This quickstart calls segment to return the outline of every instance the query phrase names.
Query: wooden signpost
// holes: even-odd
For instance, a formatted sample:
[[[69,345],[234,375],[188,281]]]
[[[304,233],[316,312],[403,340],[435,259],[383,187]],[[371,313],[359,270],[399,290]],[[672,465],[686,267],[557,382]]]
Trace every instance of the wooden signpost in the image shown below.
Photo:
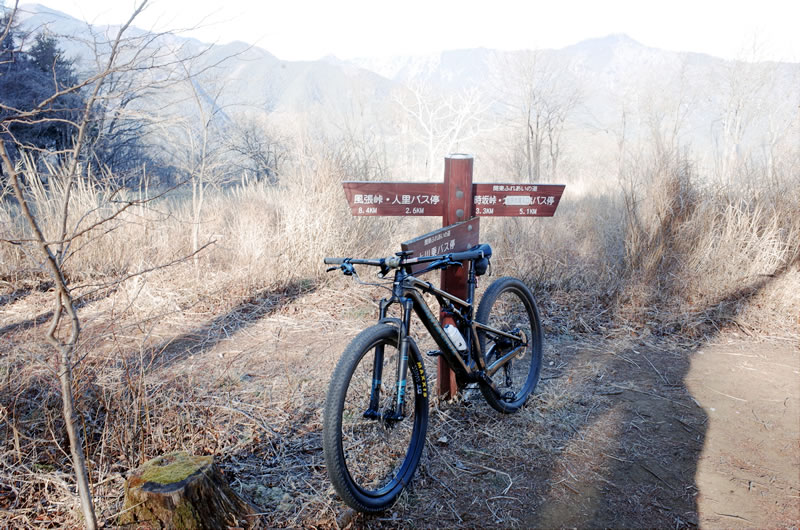
[[[469,220],[450,225],[402,243],[400,248],[404,251],[413,251],[413,257],[422,257],[445,254],[449,252],[459,252],[471,248],[479,243],[479,224],[480,218],[476,217]],[[413,273],[424,268],[428,265],[424,263],[412,266]]]
[[[444,183],[401,182],[373,182],[351,181],[342,183],[353,216],[442,216],[443,228],[402,244],[403,250],[414,250],[414,257],[466,250],[479,243],[479,217],[498,216],[546,217],[554,214],[564,189],[565,185],[508,183],[473,183],[473,158],[469,155],[455,154],[445,158]],[[464,267],[452,267],[441,272],[441,288],[461,298],[467,297],[467,273]],[[438,357],[438,394],[444,396],[453,396],[457,387],[454,374],[450,371],[443,359]],[[449,323],[443,315],[443,324]]]

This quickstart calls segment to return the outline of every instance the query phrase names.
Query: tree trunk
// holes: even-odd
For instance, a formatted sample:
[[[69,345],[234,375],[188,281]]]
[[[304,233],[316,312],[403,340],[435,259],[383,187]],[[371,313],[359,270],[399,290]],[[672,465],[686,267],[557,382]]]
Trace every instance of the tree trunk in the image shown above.
[[[232,490],[213,461],[213,457],[191,456],[184,452],[175,452],[150,460],[131,474],[125,485],[125,507],[119,521],[119,525],[129,525],[140,528],[209,529],[222,529],[230,527],[252,527],[256,520],[246,515],[254,513],[252,507]]]
[[[84,447],[82,434],[78,425],[72,392],[71,346],[66,345],[61,347],[60,371],[59,378],[61,383],[63,415],[70,445],[70,452],[77,483],[80,502],[86,528],[90,530],[94,530],[97,526],[90,486],[87,466],[83,451]]]
[[[47,245],[45,236],[31,210],[20,186],[19,175],[11,162],[2,139],[0,139],[0,164],[5,166],[9,173],[10,183],[23,215],[35,235],[37,245],[56,285],[55,306],[52,319],[46,336],[47,340],[59,353],[59,378],[61,382],[63,414],[70,445],[70,449],[84,522],[87,529],[93,530],[97,527],[84,452],[83,440],[77,422],[77,415],[72,394],[72,354],[79,338],[80,325],[74,304],[61,269],[61,263]],[[70,320],[70,337],[65,343],[56,338],[56,332],[65,310]],[[68,204],[64,203],[64,216],[65,218]],[[64,235],[59,246],[64,244]]]

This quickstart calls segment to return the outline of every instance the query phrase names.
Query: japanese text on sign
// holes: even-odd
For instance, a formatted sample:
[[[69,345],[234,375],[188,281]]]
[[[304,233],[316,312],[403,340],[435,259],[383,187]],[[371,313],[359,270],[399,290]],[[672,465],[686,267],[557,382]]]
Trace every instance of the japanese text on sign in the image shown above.
[[[456,239],[451,239],[451,240],[442,242],[442,243],[426,248],[422,251],[418,255],[413,257],[424,257],[431,256],[448,253],[449,252],[454,251],[456,243]]]
[[[440,202],[440,195],[410,195],[406,194],[400,195],[389,195],[385,196],[381,194],[354,194],[353,199],[353,204],[362,204],[366,205],[375,204],[382,204],[385,202],[389,204],[411,205],[416,204],[430,204],[435,205]]]
[[[413,257],[425,257],[442,254],[464,251],[478,244],[479,218],[473,219],[459,223],[428,233],[401,244],[401,249],[413,251]],[[427,266],[425,263],[412,266],[412,271],[416,272]]]
[[[451,230],[447,230],[442,232],[434,233],[429,237],[425,237],[423,241],[425,250],[421,251],[416,257],[421,257],[442,254],[455,249],[456,242],[455,238],[451,238]]]
[[[492,185],[492,191],[501,192],[518,192],[522,191],[527,192],[538,192],[538,185],[523,185],[503,184],[501,185]]]
[[[447,231],[432,234],[430,237],[425,237],[423,241],[425,246],[427,246],[433,243],[442,239],[449,238],[450,236],[450,230],[445,230]]]
[[[556,209],[564,189],[564,185],[542,184],[505,184],[475,183],[473,187],[473,215],[480,216],[552,216]]]
[[[391,182],[344,182],[343,186],[353,215],[383,216],[387,215],[406,216],[436,216],[443,215],[445,202],[449,201],[442,183]],[[472,216],[553,216],[564,189],[563,185],[544,184],[490,183],[474,183],[472,187]]]
[[[517,206],[527,206],[536,204],[541,205],[553,205],[555,202],[555,196],[541,196],[519,195],[509,195],[501,198],[503,204]],[[493,195],[476,195],[474,198],[474,205],[493,205],[498,202],[498,198]]]
[[[392,183],[378,182],[344,182],[343,186],[353,215],[397,215],[401,216],[412,215],[437,216],[442,215],[444,199],[442,194],[443,186],[439,183],[423,183],[401,182]]]

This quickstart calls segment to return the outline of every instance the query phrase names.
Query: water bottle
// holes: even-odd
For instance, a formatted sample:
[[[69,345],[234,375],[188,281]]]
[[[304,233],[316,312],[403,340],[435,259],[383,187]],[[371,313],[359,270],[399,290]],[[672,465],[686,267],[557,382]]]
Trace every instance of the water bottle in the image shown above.
[[[466,352],[467,346],[464,338],[457,328],[457,327],[451,324],[444,325],[444,330],[459,352]]]

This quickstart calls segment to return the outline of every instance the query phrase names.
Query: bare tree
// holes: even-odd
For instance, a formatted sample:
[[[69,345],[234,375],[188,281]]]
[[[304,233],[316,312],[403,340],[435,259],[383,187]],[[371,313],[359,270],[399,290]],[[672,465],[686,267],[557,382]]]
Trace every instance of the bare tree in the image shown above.
[[[164,92],[185,81],[186,75],[184,64],[188,62],[196,62],[211,50],[211,46],[196,46],[190,39],[177,44],[171,37],[172,31],[155,33],[137,31],[120,42],[118,49],[118,61],[121,65],[108,73],[98,93],[93,111],[92,134],[87,138],[86,149],[89,154],[87,162],[99,170],[113,168],[116,175],[137,171],[150,160],[150,153],[156,151],[155,147],[147,142],[147,138],[154,137],[167,118],[172,101],[163,97]],[[108,36],[98,32],[87,24],[86,37],[77,39],[95,60],[95,70],[102,71],[103,62],[111,50]],[[198,74],[203,70],[199,69],[194,74]]]
[[[582,101],[581,88],[574,78],[568,75],[565,68],[557,63],[556,59],[540,51],[525,51],[509,56],[509,59],[500,65],[501,70],[498,75],[500,98],[510,110],[512,126],[522,128],[527,178],[531,181],[539,181],[542,174],[543,162],[547,161],[550,165],[551,179],[555,176],[560,158],[563,152],[562,135],[569,116]]]
[[[109,83],[123,74],[144,74],[162,66],[161,79],[170,79],[177,60],[162,53],[156,43],[158,36],[147,34],[128,36],[132,23],[145,8],[149,0],[140,0],[127,21],[97,50],[98,68],[83,79],[66,79],[56,76],[57,59],[52,59],[55,79],[46,95],[39,96],[23,108],[0,103],[0,163],[27,229],[11,234],[2,241],[25,249],[32,258],[42,263],[54,283],[53,308],[46,334],[47,341],[58,352],[57,375],[60,382],[63,417],[70,447],[70,455],[85,525],[92,530],[97,527],[88,471],[84,455],[84,443],[74,397],[74,369],[81,360],[78,350],[81,327],[76,294],[89,287],[74,284],[66,272],[67,262],[81,247],[85,240],[103,236],[111,228],[106,228],[127,209],[149,199],[129,200],[108,186],[104,193],[106,207],[74,212],[73,190],[89,180],[93,146],[97,135],[99,109],[116,96],[109,88]],[[47,175],[62,191],[55,218],[45,217],[48,213],[31,207],[32,196],[23,179],[24,173],[30,182],[41,180],[41,166],[48,167]],[[69,146],[50,149],[25,142],[17,132],[53,123],[69,127]],[[53,113],[58,103],[67,100],[73,103],[79,94],[81,106],[68,115]],[[4,20],[6,26],[0,29],[1,42],[8,42],[15,13],[14,9]],[[46,163],[45,155],[57,161],[57,167]],[[115,285],[126,278],[118,278],[104,285]],[[19,53],[14,48],[4,52]],[[32,153],[43,159],[41,164]]]
[[[745,165],[751,155],[752,143],[747,141],[747,136],[763,117],[769,114],[767,109],[773,105],[770,99],[774,96],[775,70],[771,65],[750,60],[734,60],[726,63],[716,77],[718,81],[719,103],[718,117],[712,129],[716,150],[716,160],[718,175],[724,180],[730,182]]]
[[[389,130],[397,132],[386,124],[392,123],[392,117],[385,115],[393,109],[377,108],[374,102],[374,95],[370,89],[353,81],[349,87],[349,97],[334,108],[333,127],[335,131],[330,138],[323,142],[330,144],[328,150],[336,160],[336,165],[342,168],[350,177],[365,180],[386,176],[390,165],[388,147]]]
[[[427,83],[417,83],[396,100],[411,121],[410,133],[415,140],[425,148],[425,164],[428,179],[432,179],[440,168],[434,165],[434,161],[443,160],[444,155],[452,152],[460,143],[473,139],[487,130],[484,113],[488,110],[488,105],[476,89],[469,89],[453,96],[440,95]]]
[[[195,266],[199,265],[196,253],[200,246],[200,230],[207,189],[222,182],[227,176],[224,169],[225,155],[227,147],[223,139],[223,132],[229,121],[222,103],[224,84],[211,76],[202,76],[201,73],[207,73],[206,68],[188,61],[182,64],[185,75],[182,85],[185,93],[187,105],[174,108],[178,115],[174,117],[174,122],[164,130],[169,136],[163,139],[171,146],[172,154],[191,186],[192,196],[192,232],[191,237],[192,251],[195,255]]]
[[[547,106],[545,125],[546,138],[550,164],[550,178],[554,180],[558,175],[558,164],[563,153],[562,135],[565,129],[565,125],[573,110],[582,101],[582,95],[579,88],[565,89],[561,97],[551,99]]]
[[[793,171],[800,184],[800,178],[795,169],[800,161],[800,88],[792,92],[777,91],[772,100],[772,105],[767,109],[765,117],[765,133],[761,144],[767,175],[772,182],[776,184],[782,174],[790,175]],[[800,67],[796,68],[793,77],[795,87],[800,87]]]
[[[230,126],[227,147],[233,155],[233,165],[242,172],[244,181],[248,180],[250,175],[257,181],[264,181],[270,184],[277,184],[281,170],[288,157],[288,140],[268,124],[266,117],[249,115],[239,115],[234,117]]]
[[[90,91],[79,119],[71,124],[74,128],[72,149],[67,152],[65,177],[68,181],[67,188],[61,208],[60,232],[55,240],[46,238],[40,226],[40,222],[30,208],[22,186],[18,167],[13,163],[6,147],[6,140],[0,136],[0,156],[14,194],[24,217],[34,236],[31,242],[43,260],[55,284],[54,307],[46,337],[48,341],[59,353],[58,374],[61,385],[63,415],[69,440],[72,462],[79,493],[80,502],[86,526],[93,530],[97,525],[84,455],[83,441],[73,398],[73,369],[80,330],[80,324],[72,291],[65,277],[63,267],[71,242],[94,226],[70,234],[68,230],[72,181],[79,177],[80,154],[86,138],[93,109],[105,79],[117,66],[118,51],[124,35],[129,26],[145,7],[147,0],[143,0],[135,9],[128,21],[119,29],[103,69],[87,80],[62,88],[57,86],[55,92],[27,111],[8,115],[0,124],[2,131],[7,133],[11,124],[32,124],[48,118],[44,112],[50,102],[85,88]],[[69,331],[64,335],[60,334],[61,323],[65,320],[69,322]]]
[[[652,140],[659,157],[671,156],[680,151],[682,137],[692,115],[695,110],[698,99],[690,70],[689,56],[685,54],[675,63],[673,73],[660,71],[648,80],[646,91],[642,98],[645,108],[641,109],[649,129]]]

